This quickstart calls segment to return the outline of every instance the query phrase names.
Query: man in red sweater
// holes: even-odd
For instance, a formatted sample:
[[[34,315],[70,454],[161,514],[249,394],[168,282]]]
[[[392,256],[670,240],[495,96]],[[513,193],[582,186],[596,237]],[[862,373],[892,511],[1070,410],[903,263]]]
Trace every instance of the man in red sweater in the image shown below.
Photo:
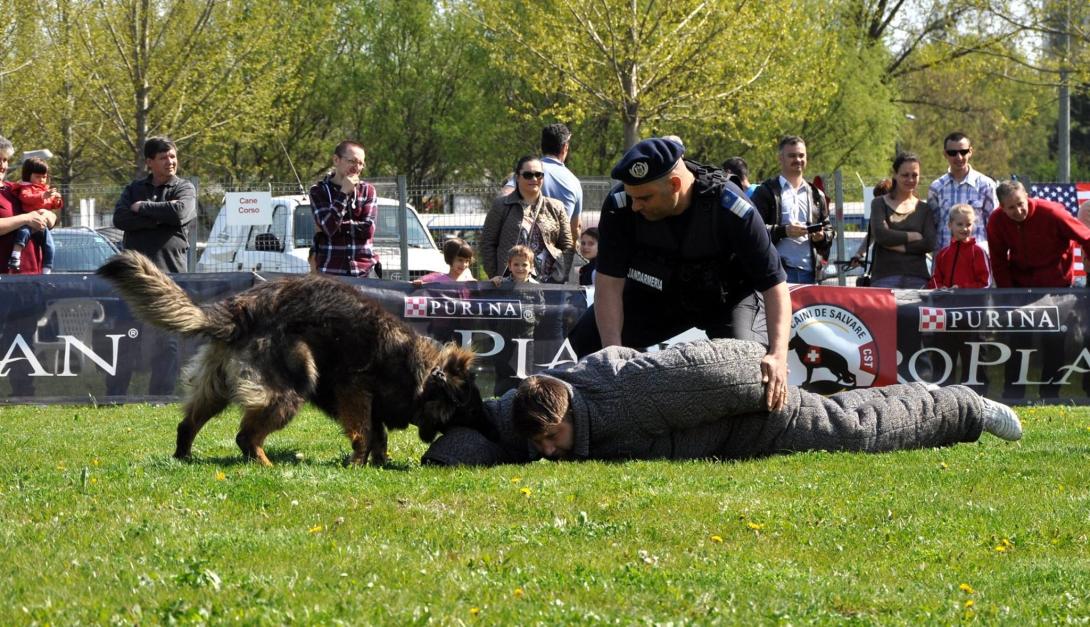
[[[1035,198],[1028,198],[1024,186],[1018,181],[1007,181],[997,187],[996,193],[1001,211],[992,212],[987,227],[989,249],[995,283],[999,288],[1021,287],[1066,288],[1072,286],[1074,245],[1090,245],[1090,229],[1075,218],[1060,204]],[[1031,342],[1029,335],[1012,338],[1009,345],[1012,352],[1032,347],[1040,349],[1041,370],[1037,377],[1039,398],[1044,399],[1060,399],[1059,369],[1065,361],[1064,333],[1044,333]],[[1016,360],[1008,360],[1005,369],[1005,380],[1012,383],[1022,377]],[[1007,388],[1006,397],[1021,398],[1027,390],[1023,384]]]
[[[992,214],[987,224],[988,244],[996,287],[1071,287],[1073,279],[1073,258],[1075,245],[1090,245],[1090,229],[1075,218],[1061,204],[1036,198],[1028,198],[1024,185],[1017,181],[1008,181],[999,185],[996,191],[1001,210]]]

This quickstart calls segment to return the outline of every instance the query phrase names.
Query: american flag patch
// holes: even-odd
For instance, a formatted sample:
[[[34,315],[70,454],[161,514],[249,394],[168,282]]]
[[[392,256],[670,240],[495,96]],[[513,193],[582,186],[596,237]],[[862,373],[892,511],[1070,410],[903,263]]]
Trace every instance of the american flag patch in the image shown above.
[[[1029,196],[1062,204],[1073,216],[1077,216],[1079,205],[1083,202],[1090,200],[1090,183],[1038,183],[1030,185]]]

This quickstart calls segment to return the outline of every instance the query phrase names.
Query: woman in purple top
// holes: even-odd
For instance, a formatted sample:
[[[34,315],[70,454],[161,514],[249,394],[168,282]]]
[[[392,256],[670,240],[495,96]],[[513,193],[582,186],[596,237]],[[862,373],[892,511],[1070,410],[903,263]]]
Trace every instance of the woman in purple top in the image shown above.
[[[419,287],[427,283],[449,283],[461,281],[469,281],[475,279],[470,269],[474,259],[474,252],[471,246],[463,239],[455,237],[447,240],[443,245],[444,260],[448,265],[448,272],[432,272],[412,281],[413,287]]]

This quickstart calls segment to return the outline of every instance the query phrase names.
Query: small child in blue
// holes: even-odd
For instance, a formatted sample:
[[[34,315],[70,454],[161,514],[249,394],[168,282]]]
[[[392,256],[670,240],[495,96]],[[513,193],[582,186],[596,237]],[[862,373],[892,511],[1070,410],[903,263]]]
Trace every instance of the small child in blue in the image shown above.
[[[49,177],[48,163],[39,158],[27,158],[22,165],[21,182],[17,187],[22,213],[30,213],[43,209],[58,211],[63,207],[63,199],[55,188],[48,187]],[[28,241],[33,237],[35,242],[42,252],[42,274],[48,274],[52,272],[55,248],[51,232],[48,228],[36,233],[28,225],[15,230],[13,249],[8,264],[10,272],[18,272],[21,267],[21,254]]]

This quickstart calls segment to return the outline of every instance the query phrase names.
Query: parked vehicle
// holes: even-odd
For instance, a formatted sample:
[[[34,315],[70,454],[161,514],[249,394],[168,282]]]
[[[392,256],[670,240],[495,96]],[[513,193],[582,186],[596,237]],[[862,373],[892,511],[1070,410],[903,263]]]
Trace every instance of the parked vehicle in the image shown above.
[[[300,195],[273,197],[273,216],[271,225],[255,226],[226,226],[224,212],[218,214],[197,265],[197,272],[265,271],[269,272],[304,273],[309,271],[308,256],[316,229],[308,197]],[[408,278],[402,275],[397,219],[399,204],[397,200],[380,197],[374,243],[382,262],[384,279],[411,280],[431,272],[447,270],[447,266],[438,248],[413,207],[407,205],[405,212],[407,224],[409,269]]]
[[[93,272],[108,259],[118,252],[118,248],[106,237],[87,227],[59,227],[52,230],[55,251],[53,273],[86,273]]]

